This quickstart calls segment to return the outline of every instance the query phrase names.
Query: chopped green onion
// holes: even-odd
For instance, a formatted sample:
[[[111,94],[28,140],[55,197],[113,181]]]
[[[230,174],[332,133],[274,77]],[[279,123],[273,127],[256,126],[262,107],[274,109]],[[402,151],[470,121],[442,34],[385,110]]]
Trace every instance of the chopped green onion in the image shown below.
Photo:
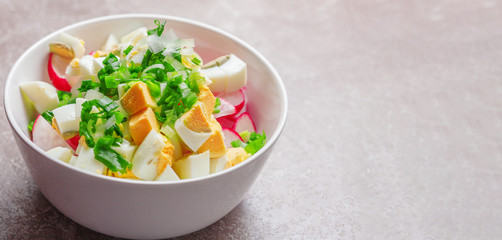
[[[160,86],[152,81],[145,81],[149,90],[151,96],[155,98],[161,97],[160,96]]]
[[[162,126],[160,130],[160,132],[164,134],[166,137],[171,138],[175,136],[176,134],[175,130],[173,128],[172,129],[166,121]]]
[[[123,51],[124,55],[128,55],[131,50],[132,50],[134,46],[132,45],[130,45]]]
[[[262,134],[260,134],[253,132],[251,133],[249,141],[247,143],[246,147],[243,148],[248,152],[248,153],[253,154],[255,153],[265,145],[266,139],[265,133],[264,130]]]
[[[120,138],[115,138],[108,136],[106,136],[99,139],[94,147],[94,152],[96,160],[101,162],[108,168],[113,172],[119,172],[123,174],[127,172],[127,168],[128,169],[132,168],[132,164],[126,160],[125,160],[123,156],[111,148],[113,146],[117,146],[123,140]]]
[[[79,88],[78,89],[79,92],[87,92],[88,90],[96,88],[100,86],[101,85],[97,82],[93,82],[92,80],[83,80],[81,83],[81,87]]]
[[[52,120],[54,116],[55,115],[51,112],[53,111],[45,111],[47,112],[43,112],[41,115],[42,117],[50,123],[52,124]]]
[[[71,99],[71,92],[61,91],[57,91],[59,102],[58,106],[63,106],[68,104],[68,103]]]
[[[191,62],[195,64],[195,65],[199,65],[201,62],[201,60],[195,57],[191,59]]]
[[[235,148],[242,147],[243,149],[246,145],[247,144],[239,140],[235,140],[231,142],[231,146]]]
[[[241,138],[242,138],[244,142],[248,142],[250,139],[251,133],[248,131],[246,130],[239,133],[239,134]]]
[[[264,130],[263,133],[259,134],[255,132],[250,133],[249,141],[243,142],[239,140],[235,140],[231,142],[232,147],[243,147],[245,151],[251,154],[255,153],[265,145],[266,140],[266,136]]]
[[[28,125],[28,129],[29,133],[32,133],[34,124],[35,122],[35,120],[32,120]]]
[[[216,97],[215,100],[215,104],[213,110],[213,112],[211,113],[215,114],[220,113],[221,107],[221,101],[219,97]]]
[[[118,81],[116,81],[115,77],[111,76],[106,76],[104,77],[105,83],[106,88],[116,88],[118,85],[119,84]]]
[[[155,20],[154,22],[157,26],[157,28],[151,29],[147,31],[148,35],[156,34],[160,37],[161,36],[163,32],[165,27],[166,21],[165,21],[162,23],[161,24],[159,20]]]

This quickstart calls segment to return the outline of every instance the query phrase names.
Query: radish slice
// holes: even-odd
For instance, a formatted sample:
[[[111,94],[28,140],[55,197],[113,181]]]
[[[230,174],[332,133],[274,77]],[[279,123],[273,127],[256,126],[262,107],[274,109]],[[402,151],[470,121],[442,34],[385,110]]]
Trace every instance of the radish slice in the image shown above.
[[[214,115],[215,118],[217,118],[225,116],[232,115],[236,113],[236,108],[230,103],[224,99],[220,98],[221,105],[220,106],[220,112],[215,114]]]
[[[224,142],[226,147],[228,148],[232,147],[231,144],[232,141],[238,140],[242,141],[242,139],[238,133],[234,130],[229,128],[222,128],[222,131],[224,135]]]
[[[234,124],[233,129],[234,130],[238,133],[240,133],[244,131],[255,132],[256,132],[256,128],[254,123],[249,113],[245,112],[237,118]]]
[[[49,55],[48,66],[48,73],[49,77],[52,82],[52,83],[57,90],[66,91],[68,92],[71,91],[71,87],[66,79],[59,77],[55,71],[53,66],[52,61],[53,54],[52,51]]]
[[[224,116],[226,117],[220,117],[215,119],[220,123],[220,125],[224,128],[233,128],[234,122],[235,124],[235,119],[229,116]]]
[[[243,90],[244,89],[240,89],[240,90],[232,92],[219,95],[218,96],[219,98],[224,100],[228,102],[235,107],[236,114],[237,113],[238,113],[243,109],[246,104],[246,101],[247,99]]]
[[[77,133],[77,135],[69,139],[65,140],[68,145],[74,150],[76,150],[79,144],[80,137]]]
[[[65,141],[51,125],[51,124],[44,119],[41,115],[38,115],[34,123],[32,134],[33,143],[40,147],[42,150],[47,151],[53,148],[58,147],[64,147],[68,148],[69,146]]]

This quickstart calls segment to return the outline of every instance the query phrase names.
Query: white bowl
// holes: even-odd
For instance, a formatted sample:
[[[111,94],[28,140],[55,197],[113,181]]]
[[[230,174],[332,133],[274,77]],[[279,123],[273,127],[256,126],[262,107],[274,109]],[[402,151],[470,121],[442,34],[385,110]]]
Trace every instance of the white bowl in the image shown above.
[[[248,44],[230,34],[211,26],[191,20],[161,15],[136,14],[103,17],[80,22],[58,30],[38,41],[21,56],[10,71],[5,85],[4,100],[5,111],[19,149],[34,180],[45,197],[62,213],[83,226],[108,235],[126,238],[163,238],[184,235],[203,228],[217,221],[234,208],[242,199],[259,174],[284,126],[287,113],[287,99],[284,86],[278,74],[267,60]],[[27,128],[29,121],[34,118],[34,112],[25,106],[17,84],[30,81],[49,81],[46,68],[48,56],[48,45],[61,31],[83,38],[86,43],[86,50],[99,49],[111,32],[119,36],[142,26],[154,28],[154,19],[167,20],[167,28],[172,28],[179,37],[195,39],[196,51],[207,61],[224,54],[234,53],[248,64],[248,93],[249,101],[248,110],[255,120],[259,131],[264,130],[268,138],[266,145],[248,160],[222,172],[205,177],[177,182],[151,182],[120,179],[88,173],[60,161],[49,158],[42,150],[31,142]]]

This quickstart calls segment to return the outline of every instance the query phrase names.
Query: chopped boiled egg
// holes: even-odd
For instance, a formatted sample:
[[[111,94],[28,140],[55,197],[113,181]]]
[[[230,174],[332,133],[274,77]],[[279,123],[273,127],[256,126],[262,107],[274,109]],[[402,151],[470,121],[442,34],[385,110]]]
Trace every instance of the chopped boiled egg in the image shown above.
[[[78,157],[72,160],[70,160],[70,164],[74,165],[76,167],[84,170],[90,172],[98,174],[103,174],[106,168],[104,164],[97,160],[95,158],[94,152],[93,148],[90,148],[84,145],[82,145],[80,149]]]
[[[208,87],[214,92],[231,92],[236,91],[245,86],[247,79],[247,67],[246,63],[233,54],[224,56],[220,57],[204,65],[201,70],[205,77],[209,78],[212,82]]]
[[[181,179],[186,179],[206,176],[210,174],[210,163],[209,152],[207,151],[200,154],[193,154],[180,159],[176,161],[173,165],[173,169]]]
[[[76,104],[69,104],[62,106],[52,110],[55,119],[59,130],[62,134],[70,132],[78,132],[79,130],[79,120],[76,116]]]
[[[171,166],[166,166],[162,173],[154,180],[157,181],[179,181],[180,179],[176,173],[174,171]]]
[[[55,87],[50,84],[46,82],[38,81],[34,81],[32,82],[28,82],[19,84],[21,91],[25,93],[28,98],[32,101],[36,109],[40,114],[48,110],[52,110],[58,106],[59,102],[57,91]]]
[[[69,162],[73,155],[71,149],[64,147],[60,147],[58,146],[47,151],[47,154],[52,157],[60,160],[67,163]]]
[[[148,180],[154,180],[157,176],[157,167],[158,161],[166,144],[162,135],[154,130],[151,130],[136,151],[132,159],[133,166],[131,170],[134,175],[141,179]]]

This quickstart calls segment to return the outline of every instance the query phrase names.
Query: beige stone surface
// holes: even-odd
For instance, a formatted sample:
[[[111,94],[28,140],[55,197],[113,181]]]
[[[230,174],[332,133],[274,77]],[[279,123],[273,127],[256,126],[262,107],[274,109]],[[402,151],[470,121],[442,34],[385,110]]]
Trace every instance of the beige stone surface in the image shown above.
[[[211,226],[178,239],[502,239],[502,2],[494,0],[465,1],[435,0],[405,0],[259,1],[68,1],[18,1],[0,0],[0,78],[2,86],[13,63],[31,44],[52,31],[84,19],[118,13],[157,13],[191,18],[223,29],[243,39],[263,54],[277,69],[285,83],[289,98],[289,118],[284,131],[262,173],[242,202],[229,214]],[[2,108],[0,118],[0,239],[110,239],[106,236],[87,229],[71,221],[51,206],[34,184],[16,147]]]

